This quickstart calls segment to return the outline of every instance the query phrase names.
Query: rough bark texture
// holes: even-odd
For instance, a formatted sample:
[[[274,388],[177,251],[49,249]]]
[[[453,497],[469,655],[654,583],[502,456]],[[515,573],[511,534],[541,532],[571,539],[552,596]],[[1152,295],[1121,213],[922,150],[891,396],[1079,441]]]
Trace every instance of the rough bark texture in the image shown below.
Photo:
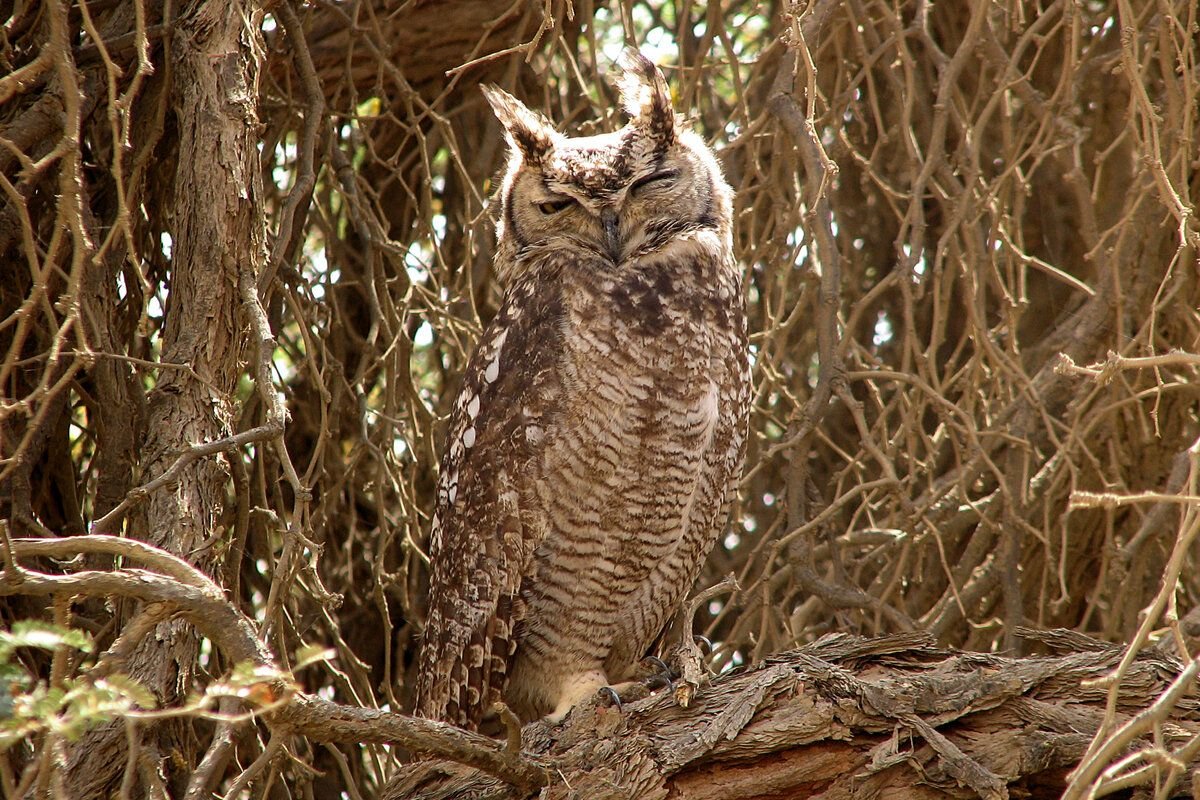
[[[595,705],[579,708],[558,728],[538,722],[523,729],[523,754],[548,766],[553,779],[539,798],[595,798],[599,800],[770,800],[774,798],[867,799],[891,797],[952,798],[1059,798],[1065,789],[1067,773],[1080,762],[1104,718],[1105,689],[1096,685],[1120,660],[1122,649],[1066,632],[1025,633],[1033,641],[1073,652],[1020,659],[944,650],[922,633],[869,639],[835,633],[801,649],[770,657],[755,667],[719,676],[684,709],[665,693],[617,709]],[[534,796],[472,769],[448,762],[422,762],[403,768],[381,796],[385,800],[513,800]],[[1158,696],[1181,665],[1170,656],[1146,654],[1126,675],[1115,724],[1119,726]],[[1200,704],[1192,698],[1180,704],[1162,726],[1163,744],[1172,748],[1200,734]],[[1189,795],[1195,761],[1182,766],[1167,794]]]
[[[172,282],[165,315],[160,358],[164,364],[187,365],[190,370],[165,369],[147,399],[144,433],[140,447],[140,473],[144,483],[160,477],[190,447],[231,435],[237,410],[234,394],[241,376],[247,328],[238,293],[239,273],[246,269],[256,276],[264,258],[264,221],[258,153],[258,74],[263,46],[256,19],[257,3],[190,3],[179,9],[165,67],[173,76],[168,117],[177,130],[179,154],[168,192],[169,214],[175,221],[171,231]],[[212,572],[220,565],[218,544],[229,472],[222,458],[193,461],[162,491],[151,494],[136,514],[129,533]],[[200,640],[192,625],[174,619],[149,630],[127,660],[127,672],[167,707],[180,704],[194,691]],[[70,749],[66,790],[75,799],[107,797],[127,769],[128,736],[124,724],[116,723],[93,730]],[[188,724],[168,721],[151,725],[159,731],[143,743],[144,757],[159,765],[168,786],[180,791],[201,746]],[[110,414],[130,413],[132,408],[106,407]],[[124,623],[132,618],[135,608],[127,606]]]

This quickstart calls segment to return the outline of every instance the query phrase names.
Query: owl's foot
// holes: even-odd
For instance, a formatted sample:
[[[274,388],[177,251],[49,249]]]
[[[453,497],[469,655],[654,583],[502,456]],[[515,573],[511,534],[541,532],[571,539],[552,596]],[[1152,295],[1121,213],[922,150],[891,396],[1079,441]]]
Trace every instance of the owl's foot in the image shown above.
[[[653,692],[666,687],[674,692],[676,682],[682,677],[684,671],[680,666],[672,667],[656,656],[648,656],[642,659],[642,664],[655,668],[653,673],[642,679],[643,683]],[[706,656],[712,653],[713,647],[711,642],[708,638],[701,635],[694,635],[693,639],[702,656]]]
[[[599,689],[597,693],[597,703],[607,702],[609,706],[614,707],[620,712],[623,708],[623,704],[620,695],[613,686],[604,686]]]
[[[622,709],[625,703],[641,700],[664,688],[674,690],[679,673],[673,670],[661,659],[650,655],[641,662],[651,671],[642,678],[610,685],[604,670],[589,670],[573,676],[562,685],[555,709],[544,719],[555,725],[561,723],[575,706],[586,704],[590,698],[593,705],[600,707]]]
[[[595,698],[595,704],[600,707],[615,708],[619,711],[623,710],[624,704],[638,701],[651,695],[652,691],[643,680],[634,680],[612,685],[607,685],[598,689]]]
[[[554,711],[545,718],[553,724],[561,723],[566,717],[573,707],[590,696],[594,696],[598,691],[609,686],[607,675],[600,669],[586,671],[572,676],[564,682],[560,689],[558,699]]]
[[[632,702],[643,699],[665,688],[674,690],[674,681],[679,677],[665,662],[653,655],[642,659],[643,666],[654,668],[654,672],[642,678],[600,688],[597,693],[597,703],[620,710],[624,703]]]
[[[649,693],[639,680],[614,685],[604,684],[591,689],[588,695],[581,697],[567,705],[564,700],[555,711],[544,718],[549,723],[555,725],[561,724],[568,715],[582,711],[588,712],[598,708],[615,708],[618,712],[623,711],[624,703],[647,697]],[[573,686],[579,686],[583,684],[573,682]]]
[[[660,658],[653,656],[649,656],[643,659],[643,663],[655,667],[656,671],[641,681],[652,692],[665,688],[674,690],[674,682],[680,675],[673,670]]]

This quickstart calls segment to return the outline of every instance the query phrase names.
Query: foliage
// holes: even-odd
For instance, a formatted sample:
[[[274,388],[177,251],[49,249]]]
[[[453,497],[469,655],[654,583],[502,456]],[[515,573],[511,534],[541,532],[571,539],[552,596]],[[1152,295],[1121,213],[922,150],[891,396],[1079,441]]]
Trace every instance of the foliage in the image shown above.
[[[0,751],[38,734],[46,733],[76,741],[87,727],[128,714],[138,708],[154,708],[155,697],[126,676],[116,673],[96,679],[66,678],[52,685],[24,669],[15,657],[19,648],[34,648],[51,651],[61,648],[91,654],[95,648],[92,637],[82,631],[25,619],[14,624],[11,631],[0,631],[0,700],[4,712],[0,716]]]

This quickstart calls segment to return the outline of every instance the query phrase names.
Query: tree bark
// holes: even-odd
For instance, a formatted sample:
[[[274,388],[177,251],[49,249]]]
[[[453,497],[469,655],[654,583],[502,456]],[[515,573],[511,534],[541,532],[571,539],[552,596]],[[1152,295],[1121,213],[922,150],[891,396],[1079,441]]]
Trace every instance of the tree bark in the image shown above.
[[[187,365],[192,369],[164,369],[148,402],[146,431],[141,446],[144,482],[160,476],[188,447],[232,434],[245,334],[239,311],[238,278],[240,269],[259,270],[263,261],[265,236],[259,160],[258,82],[263,52],[256,2],[196,3],[181,8],[164,58],[174,77],[170,111],[180,139],[170,205],[175,224],[170,245],[173,265],[162,346],[162,363]],[[167,489],[151,494],[130,520],[133,535],[184,558],[211,575],[218,563],[218,547],[200,547],[221,525],[228,471],[222,459],[193,460]],[[193,690],[198,661],[199,639],[192,627],[179,619],[160,623],[135,651],[127,664],[131,676],[155,694],[163,707],[180,704]],[[70,749],[67,789],[71,798],[108,798],[129,766],[126,727],[116,722],[91,731]],[[140,727],[139,754],[173,786],[188,775],[176,766],[196,763],[198,737],[188,731],[193,722],[179,721]]]
[[[1117,666],[1124,649],[1069,632],[1023,632],[1028,642],[1076,652],[1020,659],[940,649],[926,633],[909,633],[874,639],[834,633],[809,646],[771,657],[756,667],[719,676],[684,709],[665,693],[616,709],[594,705],[578,707],[559,728],[536,722],[523,729],[523,755],[544,765],[557,780],[539,797],[621,800],[765,800],[776,798],[957,798],[1060,797],[1070,770],[1079,764],[1104,717],[1105,687],[1095,684]],[[383,800],[516,800],[530,795],[474,769],[440,760],[403,767],[382,795]],[[1151,704],[1182,666],[1171,657],[1148,652],[1125,676],[1115,727],[1128,721],[1133,711]],[[1200,734],[1200,706],[1192,699],[1179,704],[1160,728],[1164,750],[1177,747]],[[1189,795],[1194,757],[1174,787],[1164,786],[1164,796]]]

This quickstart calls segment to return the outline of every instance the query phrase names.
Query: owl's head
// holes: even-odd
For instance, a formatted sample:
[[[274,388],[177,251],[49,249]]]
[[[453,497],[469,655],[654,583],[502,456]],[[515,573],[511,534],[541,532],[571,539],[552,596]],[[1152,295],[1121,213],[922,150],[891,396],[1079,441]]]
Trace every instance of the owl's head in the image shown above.
[[[638,52],[630,49],[622,59],[621,99],[630,119],[623,128],[610,134],[571,138],[557,132],[550,122],[498,87],[483,86],[484,93],[505,129],[510,148],[510,162],[498,194],[501,204],[498,227],[499,248],[509,264],[517,264],[522,255],[551,248],[583,249],[618,266],[632,257],[651,253],[689,235],[708,234],[727,244],[730,234],[731,192],[710,149],[697,134],[684,128],[673,110],[663,74]]]

